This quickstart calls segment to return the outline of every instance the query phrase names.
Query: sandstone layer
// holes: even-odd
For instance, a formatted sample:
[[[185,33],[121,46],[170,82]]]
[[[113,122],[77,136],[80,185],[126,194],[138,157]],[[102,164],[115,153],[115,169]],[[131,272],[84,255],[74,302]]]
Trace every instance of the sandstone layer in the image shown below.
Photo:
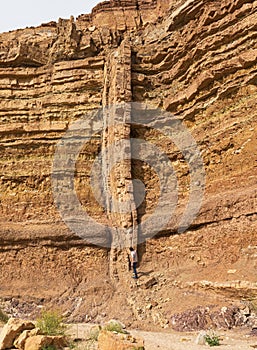
[[[166,327],[174,314],[194,306],[228,303],[256,297],[255,279],[257,240],[256,208],[257,178],[257,117],[256,113],[257,77],[257,0],[227,0],[222,2],[202,0],[192,1],[122,1],[114,0],[96,5],[91,14],[44,24],[36,28],[28,28],[0,35],[0,125],[1,171],[0,184],[1,288],[0,295],[7,301],[9,309],[19,313],[19,306],[24,305],[26,316],[34,312],[34,305],[51,303],[67,311],[68,320],[92,321],[112,317],[120,317],[140,323]],[[95,221],[118,230],[129,229],[128,243],[142,243],[139,248],[141,277],[136,287],[127,271],[126,254],[119,249],[124,236],[115,236],[108,229],[91,233],[89,225],[83,227],[88,239],[83,239],[66,226],[55,203],[52,188],[53,161],[57,143],[73,123],[80,119],[84,120],[92,137],[84,143],[77,160],[74,187],[84,209]],[[149,232],[143,238],[135,227],[153,215],[160,195],[160,176],[146,163],[154,158],[151,153],[146,154],[146,161],[135,159],[121,163],[117,150],[103,156],[101,169],[103,188],[113,194],[117,201],[106,199],[105,206],[98,202],[90,184],[92,164],[99,153],[122,139],[128,141],[122,153],[133,156],[133,145],[129,141],[131,137],[158,146],[173,164],[178,184],[178,202],[172,219],[158,231],[156,238],[144,242]],[[179,119],[194,138],[201,153],[205,172],[205,183],[191,185],[190,160],[168,136],[158,131],[155,126],[161,122],[170,123],[173,117]],[[193,190],[201,186],[205,190],[200,212],[183,235],[177,232]],[[95,111],[114,104],[124,104],[129,102],[143,103],[146,108],[139,113],[123,108],[121,116],[118,108],[101,114],[100,123]],[[145,198],[137,208],[135,178],[145,184]],[[140,119],[157,109],[163,112],[159,120],[156,116],[147,127]],[[156,223],[161,221],[173,197],[164,191],[165,202]],[[125,199],[132,203],[131,212],[122,213],[119,203]],[[57,171],[60,186],[67,181],[69,174],[62,174]],[[114,127],[118,116],[124,119],[122,127]],[[113,172],[111,166],[116,159],[119,164]],[[148,284],[148,278],[154,278],[156,283]],[[100,131],[92,127],[101,124]],[[118,301],[123,306],[117,311]],[[26,302],[34,303],[29,309]],[[108,171],[111,177],[104,178]],[[108,249],[110,244],[116,249]]]

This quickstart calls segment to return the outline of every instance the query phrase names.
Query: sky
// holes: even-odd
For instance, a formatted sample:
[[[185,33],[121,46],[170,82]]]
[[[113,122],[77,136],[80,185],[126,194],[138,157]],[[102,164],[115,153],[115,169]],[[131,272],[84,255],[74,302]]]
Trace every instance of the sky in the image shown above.
[[[0,33],[9,31],[14,29],[18,29],[33,26],[37,26],[43,23],[48,22],[53,20],[56,21],[60,18],[68,18],[72,15],[75,17],[83,13],[90,13],[92,8],[102,0],[30,0],[2,0],[0,14]]]

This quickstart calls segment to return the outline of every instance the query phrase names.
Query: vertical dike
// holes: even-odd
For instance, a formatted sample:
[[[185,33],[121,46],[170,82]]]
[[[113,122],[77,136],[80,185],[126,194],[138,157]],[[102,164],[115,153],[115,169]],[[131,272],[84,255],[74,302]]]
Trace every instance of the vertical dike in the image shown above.
[[[102,141],[102,167],[107,216],[109,221],[109,225],[113,228],[112,243],[110,254],[110,276],[115,281],[121,280],[124,273],[127,269],[127,248],[132,245],[137,246],[137,214],[133,191],[133,185],[131,167],[131,143],[130,139],[131,127],[131,111],[130,102],[132,101],[131,82],[131,47],[129,39],[124,39],[120,46],[109,54],[105,65],[104,74],[103,109],[104,127]]]

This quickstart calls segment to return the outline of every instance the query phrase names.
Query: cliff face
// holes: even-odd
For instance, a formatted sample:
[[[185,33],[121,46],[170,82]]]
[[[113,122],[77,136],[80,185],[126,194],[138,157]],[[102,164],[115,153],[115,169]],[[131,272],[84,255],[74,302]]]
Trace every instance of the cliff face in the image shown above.
[[[88,242],[71,232],[63,222],[54,204],[51,183],[52,167],[56,144],[74,121],[86,116],[90,118],[92,111],[115,103],[144,102],[150,108],[171,112],[187,127],[200,149],[205,169],[205,192],[201,209],[188,231],[182,235],[177,234],[178,223],[186,208],[190,190],[190,169],[182,154],[169,138],[150,127],[137,125],[130,110],[123,110],[123,128],[113,128],[118,109],[103,115],[102,133],[95,135],[81,150],[76,167],[75,185],[80,201],[91,217],[105,224],[111,221],[114,226],[132,229],[133,243],[137,241],[139,233],[133,227],[153,214],[160,190],[158,177],[148,164],[139,160],[120,163],[105,185],[121,202],[125,198],[136,202],[134,177],[144,182],[146,190],[144,202],[137,208],[133,207],[130,214],[112,215],[111,210],[113,203],[106,204],[107,211],[98,203],[90,186],[90,173],[95,157],[115,141],[132,137],[156,144],[172,161],[179,185],[178,204],[173,218],[159,233],[159,238],[148,242],[139,249],[142,269],[159,271],[160,287],[152,292],[156,299],[163,297],[179,299],[185,290],[191,290],[190,300],[176,308],[172,300],[166,303],[166,314],[154,318],[154,310],[149,311],[149,323],[153,317],[158,325],[173,311],[196,304],[212,302],[207,289],[236,298],[255,294],[255,255],[257,235],[256,217],[257,169],[257,114],[257,0],[227,0],[222,2],[202,0],[192,1],[122,1],[114,0],[97,5],[90,15],[81,15],[77,19],[63,20],[0,35],[0,123],[1,175],[0,179],[1,247],[1,297],[9,297],[48,302],[56,297],[70,310],[71,319],[87,314],[90,321],[105,310],[109,316],[121,316],[114,306],[117,301],[123,302],[126,318],[132,312],[136,320],[147,321],[134,310],[133,289],[126,272],[126,256],[118,250],[107,251],[90,247]],[[111,172],[111,164],[120,157],[114,152],[103,159],[102,173]],[[147,301],[143,290],[137,302],[143,310]],[[245,280],[245,287],[236,288],[233,280]],[[202,279],[221,284],[203,286]],[[115,242],[114,237],[104,236],[103,245],[110,239]],[[130,143],[126,155],[134,153]],[[126,288],[132,288],[130,296],[126,295]],[[116,239],[115,249],[121,242]],[[165,196],[167,205],[171,198]]]

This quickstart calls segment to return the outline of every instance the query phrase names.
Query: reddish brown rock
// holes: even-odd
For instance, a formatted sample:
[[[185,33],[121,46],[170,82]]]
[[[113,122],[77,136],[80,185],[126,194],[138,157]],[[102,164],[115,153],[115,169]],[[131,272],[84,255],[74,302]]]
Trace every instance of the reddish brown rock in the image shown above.
[[[171,321],[172,328],[178,331],[191,331],[209,329],[211,328],[216,329],[230,329],[237,326],[244,326],[248,324],[248,319],[244,316],[242,311],[238,307],[234,306],[229,306],[227,307],[223,307],[219,309],[211,307],[205,308],[198,307],[194,309],[188,310],[180,314],[176,314],[172,316]]]

